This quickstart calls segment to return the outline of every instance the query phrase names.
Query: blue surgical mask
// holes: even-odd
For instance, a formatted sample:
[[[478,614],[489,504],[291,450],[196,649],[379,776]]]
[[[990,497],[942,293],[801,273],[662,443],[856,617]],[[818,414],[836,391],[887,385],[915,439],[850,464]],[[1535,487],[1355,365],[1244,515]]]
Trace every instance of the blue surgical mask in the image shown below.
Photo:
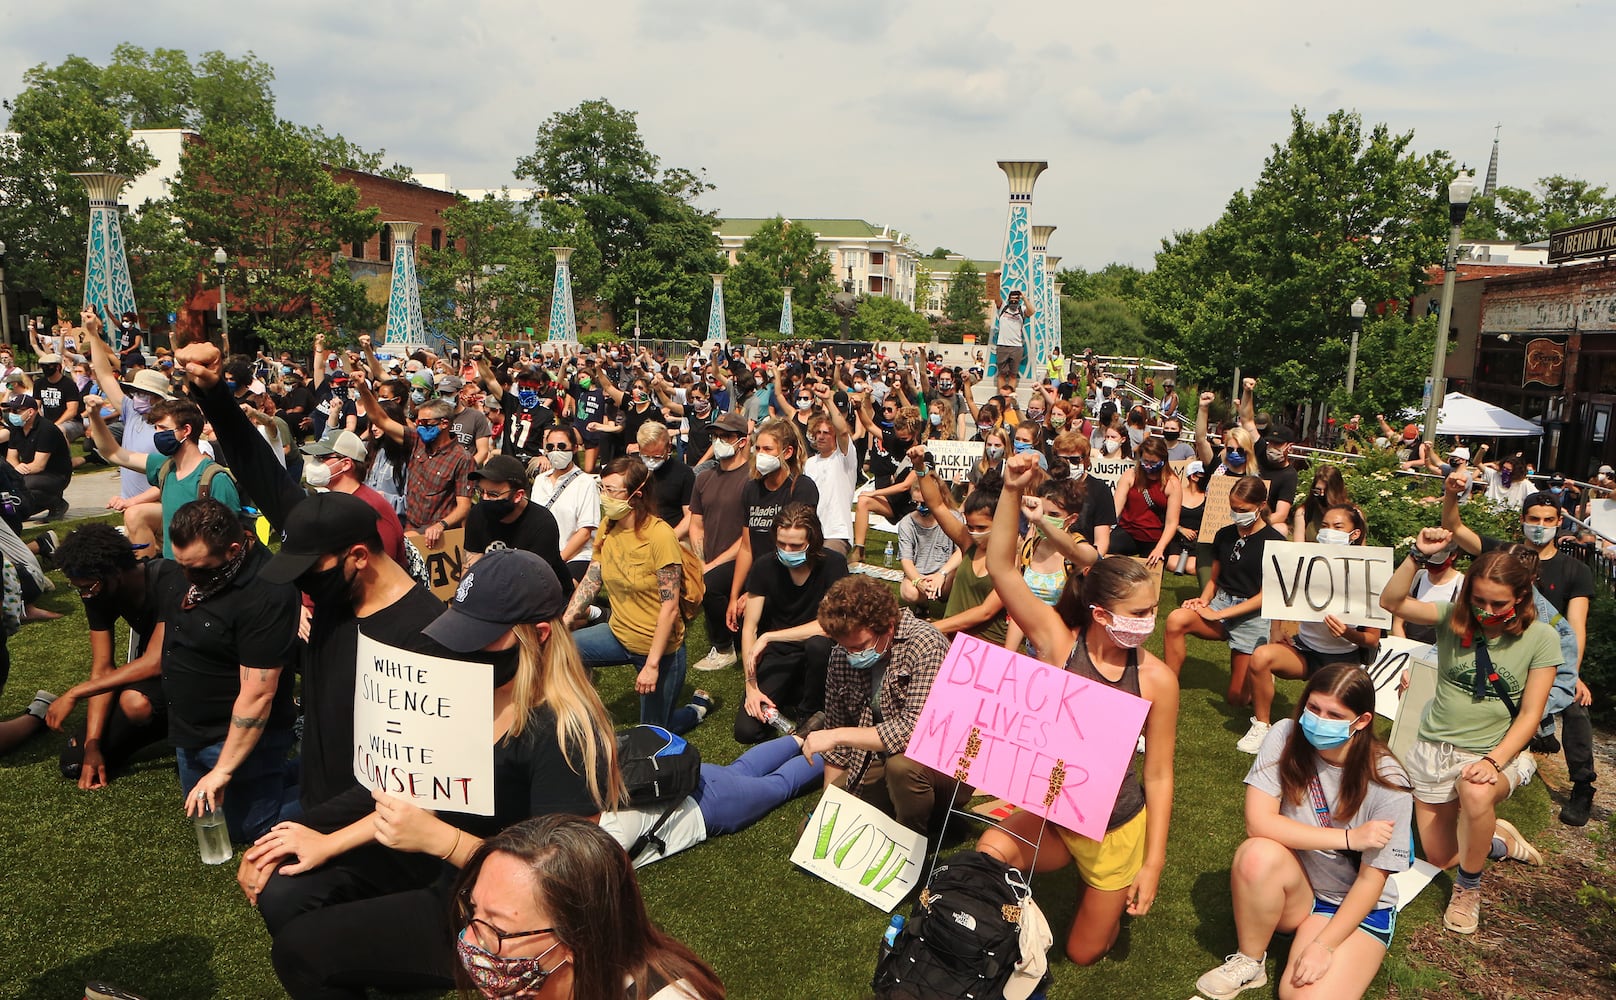
[[[410,394],[411,400],[415,405],[421,405],[426,401],[427,397],[426,393],[422,390],[418,389],[413,389]]]
[[[236,380],[227,378],[226,383],[228,390],[233,393],[239,389],[239,384]]]
[[[806,563],[807,557],[807,551],[793,552],[777,549],[776,551],[777,557],[782,564],[789,568],[797,568],[802,566]]]
[[[1563,487],[1555,486],[1551,486],[1549,492],[1553,495],[1558,496],[1563,493]]]
[[[153,447],[160,454],[166,456],[172,456],[178,451],[181,443],[177,438],[176,432],[172,430],[160,429],[155,432],[153,438]]]
[[[870,670],[885,654],[876,648],[863,650],[847,652],[848,663],[851,668],[857,670]]]
[[[19,413],[10,411],[7,415],[7,421],[11,426],[21,428],[24,424],[24,417]]]
[[[1340,720],[1326,719],[1309,710],[1304,710],[1300,719],[1300,726],[1307,741],[1317,749],[1326,750],[1340,747],[1349,741],[1353,735],[1352,720]]]
[[[923,516],[928,516],[931,512],[930,506],[924,503],[919,503],[916,507],[916,513]]]
[[[1015,441],[1013,444],[1014,454],[1023,454],[1033,451],[1033,446],[1030,442]]]
[[[417,428],[417,434],[419,438],[423,443],[430,444],[438,437],[442,427],[431,425]]]
[[[1234,467],[1244,465],[1247,460],[1246,455],[1238,449],[1227,449],[1224,458],[1225,464]]]

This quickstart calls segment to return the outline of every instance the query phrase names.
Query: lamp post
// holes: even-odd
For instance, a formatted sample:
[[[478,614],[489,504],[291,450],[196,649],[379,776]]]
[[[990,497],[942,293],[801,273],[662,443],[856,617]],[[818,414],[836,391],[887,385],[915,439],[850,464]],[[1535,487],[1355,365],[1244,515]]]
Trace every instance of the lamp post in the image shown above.
[[[1473,176],[1462,169],[1449,186],[1450,218],[1450,231],[1447,251],[1444,263],[1444,279],[1431,377],[1431,392],[1426,411],[1423,439],[1427,444],[1434,442],[1439,408],[1444,396],[1445,365],[1456,275],[1458,245],[1462,225],[1475,189]]]
[[[5,278],[6,246],[4,242],[0,242],[0,337],[7,348],[11,348],[11,339],[9,325],[9,310]]]
[[[229,355],[227,294],[225,278],[228,272],[228,257],[224,248],[220,247],[214,251],[213,258],[214,268],[219,280],[219,314],[221,322],[221,348],[225,355]]]
[[[635,307],[634,337],[636,344],[636,350],[638,350],[641,335],[640,326],[640,309],[641,301],[640,296],[636,295],[634,301]]]
[[[1360,295],[1351,303],[1350,310],[1352,332],[1349,355],[1349,365],[1346,380],[1346,389],[1349,396],[1353,393],[1355,385],[1355,373],[1360,334],[1367,309],[1366,304]]]

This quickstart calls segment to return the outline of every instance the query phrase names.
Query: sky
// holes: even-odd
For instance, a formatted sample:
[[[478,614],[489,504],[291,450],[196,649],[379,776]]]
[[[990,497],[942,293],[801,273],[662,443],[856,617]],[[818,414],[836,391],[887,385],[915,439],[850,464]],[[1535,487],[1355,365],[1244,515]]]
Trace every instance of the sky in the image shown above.
[[[1414,136],[1417,151],[1444,150],[1484,175],[1496,124],[1502,124],[1500,183],[1524,188],[1553,173],[1616,184],[1616,134],[1599,96],[1609,87],[1602,58],[1616,40],[1616,4],[1599,0],[1430,6],[1375,0],[1339,5],[1243,0],[1205,4],[1143,0],[1109,5],[943,0],[594,0],[588,3],[392,0],[369,4],[266,0],[253,4],[0,0],[0,96],[18,92],[25,68],[76,54],[104,64],[116,43],[254,55],[273,65],[279,114],[302,124],[321,124],[422,173],[445,173],[462,189],[516,184],[511,171],[546,116],[599,96],[636,113],[647,146],[667,165],[702,170],[715,188],[703,205],[726,216],[855,217],[907,231],[922,254],[939,245],[977,258],[999,257],[1008,191],[997,160],[1048,160],[1035,190],[1032,223],[1058,227],[1048,249],[1068,266],[1096,269],[1114,260],[1148,268],[1162,238],[1215,221],[1233,191],[1252,185],[1273,145],[1286,139],[1293,106],[1317,121],[1341,107]]]

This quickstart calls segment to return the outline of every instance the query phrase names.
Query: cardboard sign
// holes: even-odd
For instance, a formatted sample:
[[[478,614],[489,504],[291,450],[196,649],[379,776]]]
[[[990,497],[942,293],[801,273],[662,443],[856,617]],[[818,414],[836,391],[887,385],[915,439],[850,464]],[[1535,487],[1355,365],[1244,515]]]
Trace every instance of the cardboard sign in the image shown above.
[[[1328,614],[1347,624],[1390,629],[1393,616],[1379,606],[1379,595],[1397,567],[1393,548],[1269,541],[1263,550],[1263,618],[1270,620],[1322,622]]]
[[[378,642],[361,633],[358,638],[354,708],[354,774],[361,786],[406,800],[425,809],[484,815],[494,815],[493,760],[493,677],[491,664],[452,660],[399,649]]]
[[[967,475],[971,467],[983,458],[984,443],[980,441],[958,441],[936,440],[927,443],[925,447],[931,458],[931,464],[937,476],[945,482],[960,483],[967,481]]]
[[[888,913],[911,891],[921,877],[926,849],[926,837],[913,831],[836,785],[826,788],[789,859],[798,866]]]
[[[1366,668],[1375,684],[1376,696],[1375,714],[1382,718],[1394,720],[1398,717],[1400,702],[1397,689],[1402,673],[1419,660],[1428,660],[1434,664],[1436,655],[1434,646],[1408,639],[1384,634],[1380,641],[1376,661]]]
[[[1133,556],[1129,558],[1143,566],[1146,572],[1151,576],[1155,593],[1159,600],[1165,569],[1165,561],[1158,563],[1154,566],[1147,565],[1147,560],[1142,557]]]
[[[1088,469],[1090,478],[1099,480],[1114,488],[1123,473],[1135,467],[1135,460],[1131,458],[1107,458],[1097,453],[1091,453]]]
[[[1198,533],[1198,539],[1210,543],[1218,531],[1233,523],[1229,502],[1229,493],[1240,477],[1222,475],[1209,477],[1207,485],[1201,527]]]
[[[430,582],[429,587],[435,596],[446,602],[452,600],[465,570],[464,528],[453,528],[444,531],[436,548],[429,548],[423,536],[416,532],[407,532],[406,540],[415,546],[426,562]]]
[[[1603,499],[1590,502],[1587,523],[1599,534],[1603,536],[1608,540],[1616,540],[1616,499]]]
[[[1434,660],[1414,660],[1411,665],[1411,679],[1409,688],[1403,693],[1399,710],[1391,730],[1388,745],[1395,756],[1404,761],[1416,741],[1419,727],[1426,709],[1434,697],[1437,681],[1437,669]]]
[[[937,769],[982,792],[997,795],[1060,826],[1096,840],[1102,839],[1123,778],[1132,759],[1150,702],[1084,679],[1064,670],[962,634],[956,636],[932,686],[904,755]]]

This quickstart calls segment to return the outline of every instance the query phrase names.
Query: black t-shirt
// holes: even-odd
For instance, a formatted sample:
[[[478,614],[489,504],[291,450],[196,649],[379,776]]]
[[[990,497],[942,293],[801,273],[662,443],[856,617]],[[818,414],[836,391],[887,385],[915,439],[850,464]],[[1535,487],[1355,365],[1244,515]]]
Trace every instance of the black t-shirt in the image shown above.
[[[543,558],[555,572],[565,591],[571,593],[573,582],[569,570],[560,556],[559,527],[552,513],[540,504],[529,501],[516,521],[505,523],[490,516],[481,502],[473,506],[466,520],[464,546],[466,552],[479,554],[506,549],[515,549],[530,552]]]
[[[484,839],[515,823],[534,817],[556,814],[591,816],[601,812],[601,806],[591,797],[588,783],[580,772],[584,762],[584,748],[572,745],[564,755],[557,739],[557,720],[552,710],[542,705],[530,710],[522,733],[516,740],[502,739],[493,746],[493,762],[495,814],[490,817],[445,812],[440,815],[447,822]],[[605,789],[608,777],[605,754],[597,756],[598,785]],[[610,733],[604,739],[615,739]]]
[[[659,408],[653,403],[647,403],[642,411],[625,395],[620,411],[621,439],[625,445],[635,444],[640,427],[649,422],[663,422],[664,418]]]
[[[884,430],[873,439],[868,458],[869,470],[878,489],[891,486],[907,468],[907,452],[912,443],[901,440],[892,430]]]
[[[687,404],[685,408],[689,423],[689,430],[686,436],[685,457],[686,463],[692,466],[699,463],[702,457],[709,449],[712,438],[710,423],[723,414],[719,411],[710,407],[705,413],[698,415]]]
[[[603,421],[607,406],[605,392],[596,384],[592,383],[590,388],[584,389],[575,380],[568,389],[568,393],[574,400],[573,426],[586,441],[592,444],[598,444],[602,437],[600,433],[587,430],[588,423]]]
[[[294,382],[277,401],[281,417],[286,420],[294,433],[302,419],[308,417],[315,404],[314,395],[304,383]]]
[[[37,416],[32,431],[25,432],[13,427],[11,441],[9,447],[17,451],[19,462],[26,464],[33,462],[42,450],[48,455],[43,474],[55,476],[70,477],[73,469],[70,446],[61,430],[42,415]]]
[[[684,519],[684,508],[690,504],[695,481],[695,473],[688,465],[670,456],[651,475],[652,489],[658,515],[672,527],[677,527]]]
[[[1262,562],[1265,546],[1270,541],[1287,541],[1272,525],[1265,525],[1252,535],[1241,538],[1238,526],[1230,524],[1216,532],[1213,543],[1215,560],[1219,564],[1218,587],[1237,599],[1243,601],[1261,592],[1263,572]]]
[[[766,558],[754,561],[747,578],[745,591],[748,595],[765,599],[758,627],[758,633],[801,626],[817,618],[818,608],[830,586],[849,573],[845,557],[834,551],[822,550],[806,581],[800,587],[791,578],[791,572],[773,552]]]
[[[1113,492],[1104,481],[1090,477],[1084,477],[1084,499],[1076,526],[1079,532],[1092,540],[1096,526],[1112,526],[1117,519]]]
[[[538,401],[532,407],[522,407],[515,388],[505,390],[500,398],[500,405],[505,418],[502,434],[502,454],[524,457],[533,457],[543,453],[544,431],[556,422],[552,397],[540,392]]]
[[[777,514],[786,505],[793,502],[801,502],[817,509],[819,498],[817,486],[807,475],[787,478],[777,490],[768,491],[762,478],[749,478],[742,490],[742,501],[754,564],[774,552],[772,529]]]
[[[1282,502],[1294,503],[1298,482],[1298,472],[1294,466],[1288,464],[1283,467],[1275,469],[1260,466],[1261,476],[1268,488],[1268,506],[1273,510]]]
[[[1592,599],[1596,593],[1593,573],[1587,565],[1574,558],[1563,553],[1557,553],[1552,558],[1539,561],[1536,588],[1560,614],[1565,615],[1572,599],[1579,597]],[[1482,553],[1503,547],[1507,543],[1503,540],[1488,536],[1480,536]]]
[[[83,600],[88,627],[92,631],[112,632],[121,616],[140,637],[137,655],[145,650],[146,643],[154,631],[158,618],[158,575],[165,560],[151,559],[122,575],[125,580],[134,577],[143,578],[144,593],[136,596],[121,590],[115,595],[104,586],[95,596]]]
[[[40,415],[45,422],[53,423],[60,418],[69,403],[82,403],[82,395],[74,379],[64,373],[54,382],[42,378],[35,383],[35,394],[40,405]],[[81,405],[80,418],[84,417]]]
[[[190,586],[179,564],[165,560],[157,573],[157,596],[160,619],[166,624],[162,662],[163,689],[169,704],[170,739],[179,748],[198,749],[223,741],[228,734],[233,706],[241,690],[240,669],[282,669],[267,726],[273,730],[289,729],[296,715],[293,703],[293,652],[297,637],[299,597],[297,589],[289,584],[271,584],[256,578],[271,556],[265,548],[254,546],[236,577],[220,592],[188,611],[180,606]],[[351,666],[347,692],[350,734],[353,690]],[[350,770],[351,749],[345,745],[341,763]]]

